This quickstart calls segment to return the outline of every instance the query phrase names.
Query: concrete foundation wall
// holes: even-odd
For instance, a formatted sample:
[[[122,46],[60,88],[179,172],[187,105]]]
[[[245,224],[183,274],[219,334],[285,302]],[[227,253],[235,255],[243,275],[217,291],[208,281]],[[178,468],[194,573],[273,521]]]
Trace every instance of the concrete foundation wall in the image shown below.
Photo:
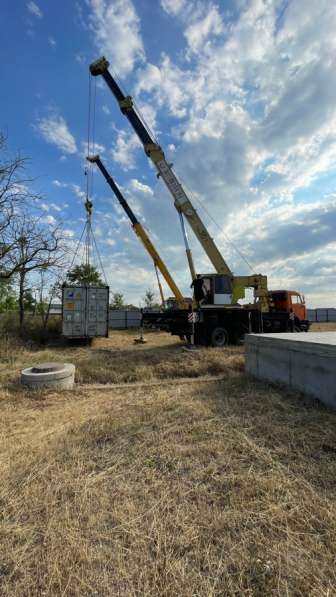
[[[286,384],[290,387],[301,391],[308,395],[316,398],[328,406],[336,409],[336,332],[318,333],[250,334],[245,337],[246,363],[246,372],[259,379]]]

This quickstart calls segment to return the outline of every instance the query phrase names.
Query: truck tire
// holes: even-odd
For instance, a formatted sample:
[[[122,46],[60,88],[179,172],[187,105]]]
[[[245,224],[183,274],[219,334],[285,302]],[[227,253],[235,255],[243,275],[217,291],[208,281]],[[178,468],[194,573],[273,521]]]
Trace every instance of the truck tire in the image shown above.
[[[225,328],[221,327],[215,327],[211,333],[211,345],[214,347],[223,347],[227,345],[228,343],[228,334]]]

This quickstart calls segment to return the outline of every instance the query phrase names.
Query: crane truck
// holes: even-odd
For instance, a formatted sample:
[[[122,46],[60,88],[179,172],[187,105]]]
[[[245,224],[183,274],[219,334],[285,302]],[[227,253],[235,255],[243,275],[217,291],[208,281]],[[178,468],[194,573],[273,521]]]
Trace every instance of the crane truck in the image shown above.
[[[229,267],[191,202],[165,156],[163,151],[135,109],[132,98],[125,95],[109,70],[109,63],[104,56],[90,65],[91,76],[102,76],[118,103],[121,111],[127,118],[142,144],[145,152],[156,168],[158,177],[162,178],[172,197],[179,216],[192,280],[196,277],[194,264],[184,225],[185,217],[213,266],[216,272],[200,275],[207,290],[206,300],[199,305],[195,327],[195,338],[198,343],[221,346],[229,342],[236,342],[248,331],[262,332],[287,331],[289,324],[289,314],[292,309],[295,315],[295,327],[297,331],[307,331],[309,326],[304,299],[300,294],[294,291],[269,291],[267,285],[267,277],[261,274],[256,274],[245,276],[235,276]],[[176,309],[171,312],[162,313],[156,319],[154,314],[148,315],[146,323],[163,327],[180,336],[190,334],[190,323],[186,311]],[[254,289],[254,303],[242,306],[237,302],[245,297],[245,291],[248,287]],[[286,300],[278,300],[279,293],[286,296]],[[297,309],[298,303],[303,308]]]

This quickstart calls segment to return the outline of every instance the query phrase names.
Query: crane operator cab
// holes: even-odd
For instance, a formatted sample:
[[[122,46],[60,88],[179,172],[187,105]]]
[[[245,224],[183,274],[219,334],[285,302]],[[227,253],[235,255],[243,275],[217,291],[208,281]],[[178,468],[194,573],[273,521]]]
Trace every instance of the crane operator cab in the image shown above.
[[[203,282],[201,287],[203,292],[203,298],[198,302],[203,306],[232,305],[232,282],[229,276],[221,274],[202,274],[197,277]]]

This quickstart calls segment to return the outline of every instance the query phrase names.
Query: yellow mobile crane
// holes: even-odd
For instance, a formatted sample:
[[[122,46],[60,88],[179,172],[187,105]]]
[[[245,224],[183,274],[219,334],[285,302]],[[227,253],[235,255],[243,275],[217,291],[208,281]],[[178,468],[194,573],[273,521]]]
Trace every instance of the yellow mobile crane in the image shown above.
[[[226,343],[240,341],[246,332],[283,332],[288,330],[290,309],[295,312],[291,295],[300,296],[297,292],[287,291],[269,292],[267,288],[267,277],[260,274],[248,276],[234,276],[207,230],[167,160],[162,149],[136,111],[131,96],[125,96],[108,69],[109,64],[104,56],[91,64],[90,71],[93,76],[101,75],[117,100],[122,113],[126,116],[143,145],[145,153],[152,161],[158,173],[165,183],[172,196],[180,218],[187,256],[192,279],[195,280],[195,270],[184,224],[185,217],[215,269],[215,273],[201,275],[206,292],[206,296],[198,305],[194,330],[196,343],[223,347]],[[181,337],[190,335],[190,315],[186,309],[176,309],[168,312],[157,321],[155,314],[144,314],[144,323],[161,327],[164,319],[166,328],[173,334]],[[303,313],[296,316],[295,321],[298,330],[307,331],[309,327],[303,300]],[[243,307],[237,301],[244,297],[246,288],[254,288],[254,303]]]
[[[95,163],[99,169],[121,205],[131,222],[133,229],[152,259],[154,264],[155,270],[159,270],[173,294],[180,309],[187,309],[189,306],[169,272],[165,264],[158,253],[148,236],[142,225],[138,220],[112,177],[107,170],[101,160],[99,155],[95,155],[93,156],[87,156],[87,160],[91,163]],[[158,282],[162,303],[164,303],[164,297],[162,287],[158,276]]]
[[[237,303],[239,299],[244,298],[246,288],[254,288],[255,306],[261,311],[269,311],[269,305],[266,276],[259,274],[248,276],[234,276],[191,202],[174,172],[171,165],[167,161],[160,145],[156,143],[148,129],[135,110],[132,98],[124,95],[118,84],[109,71],[109,63],[104,56],[90,65],[90,71],[93,76],[101,75],[118,102],[122,113],[126,116],[143,145],[145,153],[152,161],[158,173],[165,183],[173,198],[175,207],[179,214],[192,281],[196,277],[193,261],[184,225],[183,217],[185,217],[208,257],[214,267],[216,274],[207,274],[206,278],[210,281],[213,288],[214,304],[232,305]]]

